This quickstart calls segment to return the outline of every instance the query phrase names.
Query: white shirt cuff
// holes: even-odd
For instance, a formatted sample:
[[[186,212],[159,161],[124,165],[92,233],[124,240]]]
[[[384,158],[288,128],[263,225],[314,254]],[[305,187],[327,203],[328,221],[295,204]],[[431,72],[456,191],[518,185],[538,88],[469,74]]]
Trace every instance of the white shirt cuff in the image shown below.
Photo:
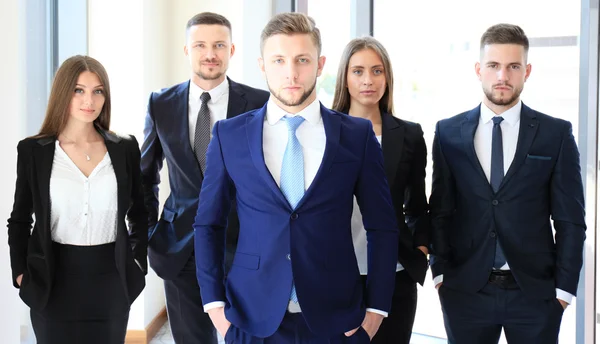
[[[209,310],[225,306],[225,302],[221,301],[215,301],[204,305],[204,312],[207,313],[208,313]]]
[[[556,298],[564,301],[568,303],[569,304],[571,304],[573,299],[575,296],[567,292],[560,289],[556,288]]]
[[[388,316],[388,312],[386,312],[379,310],[371,308],[367,308],[366,311],[369,312],[378,314],[384,316],[384,318],[387,318]]]
[[[435,288],[438,284],[443,282],[443,274],[441,274],[439,275],[435,277],[434,276],[433,282]]]

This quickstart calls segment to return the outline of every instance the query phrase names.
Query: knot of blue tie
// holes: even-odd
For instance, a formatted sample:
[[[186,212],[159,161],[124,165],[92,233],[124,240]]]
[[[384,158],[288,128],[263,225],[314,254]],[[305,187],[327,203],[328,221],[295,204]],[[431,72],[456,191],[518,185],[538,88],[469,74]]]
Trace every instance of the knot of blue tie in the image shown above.
[[[281,119],[287,124],[288,128],[288,131],[292,133],[296,133],[295,132],[299,126],[303,123],[305,119],[301,116],[295,116],[293,117],[285,117]]]
[[[494,124],[495,125],[499,124],[505,119],[501,116],[494,116],[492,119],[492,120]]]
[[[207,103],[211,98],[210,94],[207,92],[203,92],[200,97],[201,102],[203,103]]]

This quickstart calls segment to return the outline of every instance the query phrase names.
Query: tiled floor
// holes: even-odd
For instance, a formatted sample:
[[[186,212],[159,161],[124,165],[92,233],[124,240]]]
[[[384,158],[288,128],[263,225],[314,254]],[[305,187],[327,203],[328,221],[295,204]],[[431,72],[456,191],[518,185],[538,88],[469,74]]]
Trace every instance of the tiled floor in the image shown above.
[[[149,344],[173,344],[175,343],[171,335],[170,329],[168,321],[159,331]],[[446,340],[441,339],[417,334],[413,334],[411,340],[411,344],[445,344]],[[221,340],[219,343],[223,343]]]

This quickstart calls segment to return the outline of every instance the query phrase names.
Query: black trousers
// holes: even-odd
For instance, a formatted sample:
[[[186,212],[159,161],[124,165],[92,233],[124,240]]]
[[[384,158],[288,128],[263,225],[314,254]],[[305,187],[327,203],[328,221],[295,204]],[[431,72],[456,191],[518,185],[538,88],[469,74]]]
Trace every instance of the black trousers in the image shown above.
[[[416,283],[405,270],[396,272],[395,285],[391,309],[387,318],[384,319],[379,329],[371,343],[382,344],[409,344],[412,332],[415,316],[417,304],[417,290]],[[362,279],[365,287],[367,276],[363,274]]]
[[[506,288],[493,284],[488,283],[482,290],[475,294],[463,292],[451,289],[442,285],[439,291],[445,326],[448,337],[448,344],[489,344],[498,343],[503,327],[505,334],[508,344],[546,344],[557,343],[563,313],[563,309],[559,302],[556,298],[546,300],[534,298],[522,292],[518,287]]]
[[[338,335],[331,338],[326,338],[320,337],[312,333],[308,327],[303,317],[302,313],[286,313],[282,322],[277,330],[272,336],[265,338],[261,338],[255,337],[239,329],[232,324],[225,335],[224,340],[226,344],[369,344],[369,336],[361,327],[353,336],[347,337],[343,334]]]
[[[53,248],[56,260],[56,272],[52,288],[47,305],[42,311],[31,311],[32,324],[38,344],[117,344],[124,343],[130,307],[123,284],[116,269],[115,258],[115,243],[95,246],[79,246],[65,245],[54,243]]]
[[[195,256],[192,254],[184,267],[176,278],[172,280],[165,280],[164,283],[168,317],[173,337],[176,344],[217,344],[218,342],[216,331],[207,313],[204,312],[203,305],[196,276],[196,271]]]

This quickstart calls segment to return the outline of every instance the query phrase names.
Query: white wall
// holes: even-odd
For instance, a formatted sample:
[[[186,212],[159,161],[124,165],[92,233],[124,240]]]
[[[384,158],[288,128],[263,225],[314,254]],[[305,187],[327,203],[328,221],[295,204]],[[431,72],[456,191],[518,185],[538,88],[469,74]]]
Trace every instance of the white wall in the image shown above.
[[[0,136],[0,159],[4,166],[0,175],[0,190],[4,190],[0,199],[0,216],[2,224],[9,215],[12,208],[16,173],[16,144],[25,134],[26,123],[24,81],[26,77],[23,62],[25,49],[23,44],[25,36],[24,13],[21,1],[1,1],[0,6],[0,29],[2,40],[2,54],[0,54],[0,101],[3,121],[2,132]],[[13,287],[7,243],[7,231],[3,228],[0,232],[0,331],[2,343],[15,344],[20,342],[20,323],[22,308],[22,303],[18,296],[17,290]]]

